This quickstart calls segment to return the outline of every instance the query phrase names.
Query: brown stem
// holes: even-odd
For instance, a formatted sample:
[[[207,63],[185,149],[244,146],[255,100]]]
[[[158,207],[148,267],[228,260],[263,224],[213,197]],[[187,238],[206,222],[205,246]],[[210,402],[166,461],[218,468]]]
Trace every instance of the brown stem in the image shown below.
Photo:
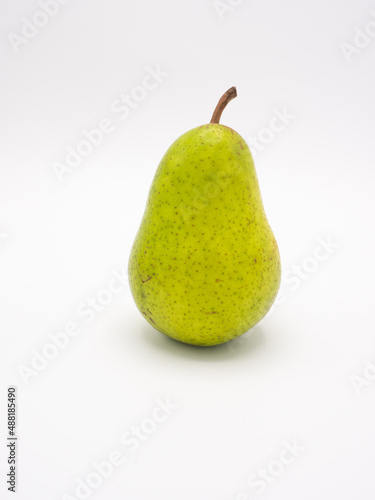
[[[221,116],[222,113],[226,106],[231,100],[237,96],[237,91],[235,86],[232,87],[226,91],[220,99],[216,107],[212,116],[211,121],[210,123],[214,123],[218,124],[220,120]]]

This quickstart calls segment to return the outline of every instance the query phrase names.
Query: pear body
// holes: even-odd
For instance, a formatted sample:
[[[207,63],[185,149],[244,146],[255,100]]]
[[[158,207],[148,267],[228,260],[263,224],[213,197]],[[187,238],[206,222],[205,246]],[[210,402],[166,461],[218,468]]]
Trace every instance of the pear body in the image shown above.
[[[129,279],[132,295],[139,310],[152,326],[166,335],[184,343],[205,346],[224,343],[248,331],[265,316],[275,299],[279,288],[281,275],[280,257],[276,241],[265,215],[252,155],[244,139],[232,129],[223,125],[211,123],[190,130],[177,139],[162,158],[151,186],[145,212],[131,251],[129,262]]]

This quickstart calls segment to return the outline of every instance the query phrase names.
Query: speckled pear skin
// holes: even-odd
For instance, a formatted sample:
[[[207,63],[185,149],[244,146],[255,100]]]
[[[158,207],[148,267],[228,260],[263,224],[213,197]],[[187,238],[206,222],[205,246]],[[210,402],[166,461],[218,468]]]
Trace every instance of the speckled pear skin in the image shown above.
[[[246,332],[263,318],[276,298],[281,278],[280,258],[277,243],[265,215],[254,164],[249,148],[243,138],[232,129],[221,124],[211,123],[190,130],[177,139],[162,158],[151,186],[145,212],[133,245],[129,261],[129,278],[132,295],[138,308],[147,321],[157,330],[183,343],[206,346],[224,343]]]

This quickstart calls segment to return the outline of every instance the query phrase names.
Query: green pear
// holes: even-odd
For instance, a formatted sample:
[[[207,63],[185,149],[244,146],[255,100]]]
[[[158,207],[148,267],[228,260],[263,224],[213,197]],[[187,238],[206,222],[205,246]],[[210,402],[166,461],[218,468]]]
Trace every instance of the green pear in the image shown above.
[[[137,307],[145,318],[155,329],[180,342],[202,346],[209,346],[224,343],[247,332],[265,316],[275,299],[280,285],[281,269],[278,246],[265,214],[252,155],[244,139],[232,129],[219,123],[221,114],[227,103],[238,94],[233,86],[220,99],[210,123],[192,129],[181,136],[172,144],[160,162],[151,186],[144,215],[132,248],[129,261],[129,278],[131,291]]]

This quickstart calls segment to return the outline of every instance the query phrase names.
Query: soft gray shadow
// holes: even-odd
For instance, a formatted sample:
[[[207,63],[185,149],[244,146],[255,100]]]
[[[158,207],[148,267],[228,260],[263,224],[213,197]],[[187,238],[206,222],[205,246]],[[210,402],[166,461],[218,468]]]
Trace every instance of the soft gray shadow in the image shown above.
[[[241,336],[226,343],[215,346],[196,346],[182,343],[171,338],[159,332],[146,322],[142,325],[140,333],[147,344],[156,351],[161,351],[175,357],[178,356],[187,359],[209,362],[222,361],[243,357],[249,357],[264,347],[267,343],[262,326],[255,327]]]

